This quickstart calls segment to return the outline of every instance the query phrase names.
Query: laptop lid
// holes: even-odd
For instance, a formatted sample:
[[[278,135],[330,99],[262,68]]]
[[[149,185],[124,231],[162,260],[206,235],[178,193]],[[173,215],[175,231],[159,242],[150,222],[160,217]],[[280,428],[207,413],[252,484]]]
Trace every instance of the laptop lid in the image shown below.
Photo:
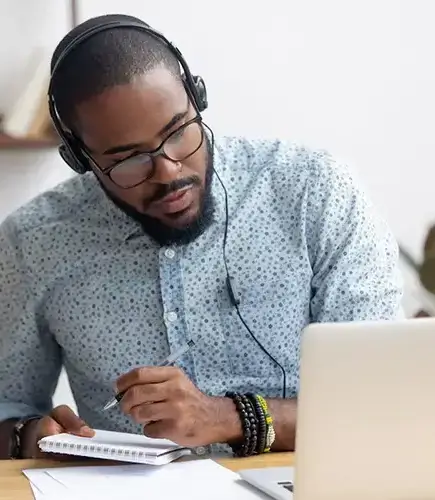
[[[327,324],[312,324],[305,329],[302,336],[296,443],[296,460],[294,494],[295,500],[394,500],[435,498],[435,319],[422,319],[378,322]]]

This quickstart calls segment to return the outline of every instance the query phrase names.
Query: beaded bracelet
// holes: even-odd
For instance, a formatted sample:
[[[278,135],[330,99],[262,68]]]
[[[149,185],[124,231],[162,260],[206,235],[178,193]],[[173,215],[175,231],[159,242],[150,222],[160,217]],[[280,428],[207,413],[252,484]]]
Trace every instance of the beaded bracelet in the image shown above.
[[[228,391],[225,396],[232,399],[235,405],[241,421],[244,439],[242,443],[234,444],[229,443],[235,456],[242,457],[246,457],[254,454],[257,447],[258,423],[255,410],[249,398],[242,394]]]
[[[255,454],[258,445],[259,429],[259,422],[256,416],[256,411],[249,397],[245,395],[241,395],[242,401],[246,408],[249,408],[248,412],[248,416],[251,421],[251,436],[247,456],[251,456]]]
[[[269,411],[267,402],[260,394],[247,393],[255,409],[257,418],[259,422],[258,440],[257,453],[266,453],[270,451],[275,438],[275,432],[273,424],[273,419]]]
[[[267,427],[265,415],[262,406],[254,393],[249,393],[245,396],[247,396],[251,402],[255,410],[256,415],[258,422],[258,437],[257,442],[256,453],[259,454],[263,453],[266,447]]]
[[[268,405],[266,400],[262,396],[257,394],[256,397],[260,404],[262,408],[264,413],[267,426],[266,444],[263,452],[269,452],[273,443],[275,440],[275,432],[273,424],[273,419],[269,411]]]

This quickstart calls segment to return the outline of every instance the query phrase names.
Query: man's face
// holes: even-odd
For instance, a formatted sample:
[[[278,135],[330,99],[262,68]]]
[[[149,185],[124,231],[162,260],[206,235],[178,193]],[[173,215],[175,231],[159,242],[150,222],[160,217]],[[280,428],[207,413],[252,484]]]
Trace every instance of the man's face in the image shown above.
[[[82,103],[76,108],[77,124],[81,139],[98,167],[94,170],[105,191],[114,202],[127,213],[141,222],[146,231],[149,224],[163,237],[162,243],[166,243],[165,232],[175,241],[202,219],[207,202],[212,167],[211,152],[201,124],[194,121],[197,113],[190,103],[182,83],[164,68],[158,68],[127,84],[113,87]],[[166,139],[164,151],[171,159],[160,154],[151,159],[144,153],[156,151]],[[141,183],[148,172],[151,176]],[[110,176],[105,175],[115,165]],[[192,123],[183,128],[188,122]]]

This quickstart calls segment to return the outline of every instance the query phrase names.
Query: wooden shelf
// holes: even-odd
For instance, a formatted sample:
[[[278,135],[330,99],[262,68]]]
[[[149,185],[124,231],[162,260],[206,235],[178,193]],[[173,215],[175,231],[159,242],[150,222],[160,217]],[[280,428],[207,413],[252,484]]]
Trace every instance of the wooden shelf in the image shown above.
[[[1,124],[3,117],[0,112],[0,152],[11,151],[16,151],[47,150],[57,148],[60,143],[60,139],[56,134],[52,137],[48,136],[40,139],[34,138],[18,138],[12,137],[2,132],[1,131]],[[76,27],[80,20],[78,0],[69,0],[69,5],[70,29]]]
[[[43,149],[49,149],[57,147],[59,143],[55,138],[34,139],[32,138],[14,138],[0,132],[0,151],[9,150],[20,150]]]

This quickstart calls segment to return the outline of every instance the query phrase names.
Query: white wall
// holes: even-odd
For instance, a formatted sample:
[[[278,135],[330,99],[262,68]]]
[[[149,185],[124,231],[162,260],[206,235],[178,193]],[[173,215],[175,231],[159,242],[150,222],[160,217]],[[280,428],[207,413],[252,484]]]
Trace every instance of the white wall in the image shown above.
[[[431,0],[367,0],[360,2],[345,0],[270,0],[266,2],[222,0],[211,5],[211,12],[205,10],[203,0],[172,1],[150,4],[136,0],[123,0],[123,12],[140,16],[169,35],[182,49],[194,70],[202,73],[208,83],[211,107],[206,117],[218,131],[272,136],[277,135],[303,140],[312,145],[325,147],[355,164],[380,208],[389,220],[398,238],[417,252],[427,225],[434,219],[435,208],[432,204],[432,184],[435,174],[431,164],[435,133],[433,119],[435,113],[433,49],[435,38],[432,21],[435,14],[435,3]],[[116,0],[94,0],[81,9],[83,17],[120,10],[120,2]]]
[[[123,12],[139,16],[168,34],[181,48],[193,70],[202,74],[207,80],[210,97],[210,109],[205,116],[218,132],[291,137],[315,146],[325,147],[356,165],[375,200],[388,219],[398,238],[418,253],[427,224],[433,221],[432,185],[435,175],[431,164],[434,132],[432,118],[435,114],[433,48],[435,44],[435,32],[432,28],[435,4],[432,0],[367,0],[360,2],[341,0],[269,0],[267,4],[245,0],[219,0],[206,13],[203,0],[168,1],[150,3],[139,0],[94,0],[81,2],[81,19],[107,12]],[[0,109],[7,102],[34,40],[51,46],[62,36],[67,24],[66,1],[43,0],[50,16],[43,14],[39,2],[3,0],[0,9],[0,36],[12,46],[12,50],[1,44],[0,61],[4,69],[0,83]],[[2,170],[15,168],[22,161],[20,155],[0,160]],[[46,171],[57,171],[63,167],[54,155],[47,155]],[[29,174],[30,191],[22,185],[20,189],[26,197],[37,185]],[[4,4],[8,15],[3,17]]]
[[[325,147],[349,161],[356,167],[375,201],[391,225],[398,239],[419,257],[425,231],[434,218],[435,210],[432,194],[435,178],[432,156],[435,140],[433,117],[435,113],[433,48],[435,44],[435,31],[432,26],[435,10],[434,0],[367,0],[360,2],[345,0],[270,0],[266,2],[223,0],[205,3],[201,0],[146,2],[139,0],[89,0],[81,2],[81,19],[108,12],[121,12],[136,15],[167,34],[181,49],[194,72],[201,73],[207,82],[211,106],[204,116],[218,133],[290,137],[317,147]],[[53,47],[67,29],[67,2],[63,0],[43,0],[49,15],[42,13],[41,3],[30,0],[2,0],[0,8],[0,63],[2,68],[0,82],[0,110],[8,103],[35,43]],[[10,211],[36,194],[68,176],[69,172],[54,152],[42,153],[0,153],[0,220]],[[410,312],[418,303],[408,296],[405,305]]]
[[[43,14],[41,3],[28,0],[17,1],[13,0],[2,0],[0,6],[0,113],[7,108],[15,97],[23,79],[28,72],[28,68],[33,51],[40,47],[54,48],[58,40],[66,31],[68,23],[66,0],[44,0],[44,5],[51,14]],[[53,150],[49,152],[40,151],[14,152],[0,152],[0,220],[8,213],[40,192],[58,183],[70,175],[69,170],[59,162],[56,152]]]

